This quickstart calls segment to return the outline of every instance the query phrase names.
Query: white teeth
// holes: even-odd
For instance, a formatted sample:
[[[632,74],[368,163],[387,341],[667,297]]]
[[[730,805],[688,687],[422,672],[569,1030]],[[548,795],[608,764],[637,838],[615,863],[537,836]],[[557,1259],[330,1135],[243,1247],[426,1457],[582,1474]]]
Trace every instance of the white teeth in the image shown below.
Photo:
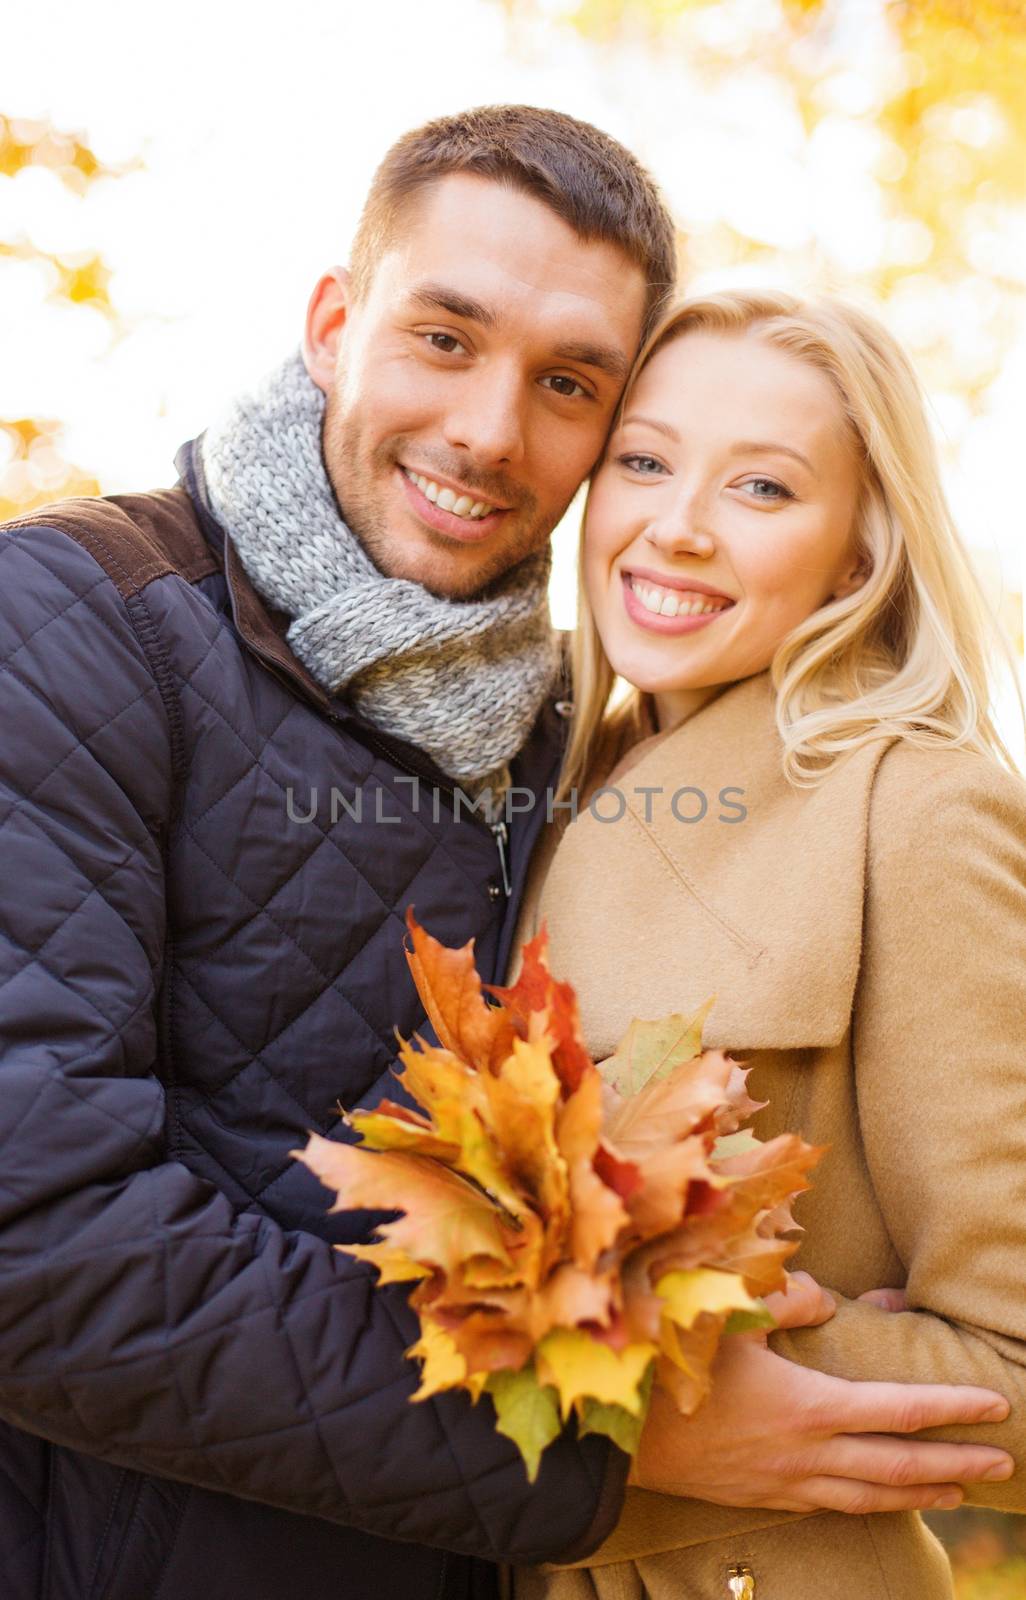
[[[480,519],[492,513],[495,509],[492,503],[474,500],[467,494],[457,495],[451,489],[441,487],[423,475],[402,468],[406,475],[432,503],[436,504],[442,509],[462,518]]]
[[[630,584],[634,593],[649,612],[667,617],[703,615],[728,608],[730,603],[710,597],[662,588],[631,577]]]

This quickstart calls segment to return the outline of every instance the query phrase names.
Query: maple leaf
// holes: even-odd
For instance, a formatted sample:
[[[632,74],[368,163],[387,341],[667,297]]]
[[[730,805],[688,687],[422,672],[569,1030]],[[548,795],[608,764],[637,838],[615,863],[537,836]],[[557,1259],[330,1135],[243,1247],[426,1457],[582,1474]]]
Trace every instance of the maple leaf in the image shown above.
[[[556,1394],[552,1386],[540,1383],[533,1366],[529,1365],[516,1372],[498,1371],[490,1374],[485,1387],[495,1406],[498,1430],[516,1443],[524,1459],[529,1482],[535,1482],[542,1452],[560,1432],[561,1424]]]
[[[567,1092],[573,1092],[594,1067],[583,1041],[576,995],[571,985],[556,981],[548,968],[546,958],[548,938],[544,925],[537,935],[523,947],[521,954],[522,966],[516,982],[510,987],[488,986],[489,990],[505,1007],[526,1033],[533,1017],[543,1016],[545,1029],[553,1041],[553,1064]]]
[[[605,1059],[599,1067],[603,1078],[625,1099],[636,1095],[651,1081],[658,1081],[670,1074],[677,1066],[692,1060],[700,1053],[702,1026],[716,999],[714,995],[691,1017],[673,1015],[657,1021],[632,1021],[613,1055]]]
[[[374,1111],[355,1110],[346,1115],[346,1121],[361,1136],[362,1147],[379,1150],[405,1150],[436,1158],[450,1164],[459,1156],[459,1146],[439,1137],[431,1123],[425,1119],[416,1119],[408,1113],[400,1117],[397,1112],[406,1108],[393,1108],[384,1100]]]
[[[374,1153],[349,1145],[337,1144],[312,1132],[305,1150],[293,1152],[337,1197],[331,1211],[350,1209],[400,1210],[404,1213],[398,1220],[382,1224],[377,1230],[381,1243],[424,1265],[450,1271],[469,1257],[482,1256],[508,1265],[509,1256],[501,1214],[487,1197],[445,1168],[412,1153]],[[373,1261],[373,1246],[356,1246],[360,1258]]]
[[[652,1361],[658,1352],[656,1344],[645,1342],[628,1345],[618,1352],[581,1329],[555,1329],[539,1343],[536,1360],[540,1379],[553,1385],[558,1392],[563,1416],[567,1417],[576,1401],[590,1399],[619,1406],[634,1416],[640,1416],[643,1408],[642,1385]]]
[[[656,1379],[674,1400],[683,1415],[692,1415],[711,1389],[711,1369],[722,1332],[722,1319],[709,1315],[701,1315],[690,1329],[683,1331],[667,1319],[663,1324],[660,1355],[656,1368]]]
[[[637,1446],[656,1370],[685,1413],[702,1403],[721,1336],[773,1324],[759,1297],[783,1283],[783,1263],[796,1248],[789,1205],[821,1153],[791,1134],[761,1145],[743,1125],[759,1106],[746,1092],[746,1069],[720,1050],[701,1050],[701,1029],[711,1001],[693,1016],[634,1023],[602,1074],[587,1055],[572,987],[556,981],[547,967],[545,930],[525,947],[519,980],[488,1003],[473,964],[473,945],[449,951],[419,928],[410,913],[408,963],[440,1044],[399,1039],[399,1080],[419,1109],[386,1101],[347,1116],[362,1145],[338,1144],[314,1134],[298,1157],[336,1194],[333,1210],[360,1208],[397,1213],[370,1242],[336,1247],[377,1269],[380,1283],[406,1283],[422,1335],[406,1354],[423,1365],[415,1400],[460,1388],[474,1401],[487,1389],[496,1410],[496,1428],[515,1441],[533,1480],[543,1451],[573,1412],[581,1432],[601,1432],[631,1453]]]
[[[406,950],[407,961],[423,1006],[442,1045],[480,1070],[490,1070],[505,1057],[511,1047],[514,1031],[511,1017],[500,1008],[489,1006],[484,998],[481,982],[473,961],[474,940],[455,950],[442,945],[416,924],[411,905],[406,912],[406,923],[414,947]]]
[[[405,1352],[406,1357],[422,1361],[420,1386],[411,1398],[415,1401],[422,1401],[451,1388],[463,1386],[468,1376],[466,1362],[448,1333],[435,1322],[422,1318],[420,1339]]]
[[[714,1315],[723,1312],[743,1311],[750,1312],[759,1310],[758,1302],[748,1293],[741,1276],[714,1269],[693,1269],[689,1271],[674,1271],[663,1276],[655,1285],[657,1294],[664,1303],[664,1315],[680,1329],[689,1330],[703,1312]]]
[[[580,1267],[592,1271],[603,1251],[612,1246],[618,1234],[629,1223],[629,1215],[619,1195],[603,1182],[594,1166],[602,1123],[601,1082],[594,1071],[585,1076],[563,1104],[557,1126],[557,1141],[568,1171],[571,1203],[570,1242],[572,1260]]]
[[[634,1096],[620,1105],[606,1131],[621,1153],[631,1159],[640,1159],[652,1150],[677,1141],[712,1125],[715,1112],[727,1103],[727,1092],[736,1064],[720,1051],[707,1051],[695,1060],[676,1064],[666,1076],[651,1080]]]

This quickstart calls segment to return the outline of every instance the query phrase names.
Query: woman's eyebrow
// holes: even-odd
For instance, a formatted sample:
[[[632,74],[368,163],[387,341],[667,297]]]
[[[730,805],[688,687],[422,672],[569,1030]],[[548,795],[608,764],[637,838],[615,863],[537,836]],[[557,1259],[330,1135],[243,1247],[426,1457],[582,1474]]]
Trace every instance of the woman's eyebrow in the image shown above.
[[[741,441],[733,446],[732,453],[736,455],[754,453],[773,453],[786,455],[796,460],[808,470],[813,477],[818,476],[814,467],[807,457],[799,451],[791,447],[776,442],[760,441]]]
[[[619,427],[626,427],[633,424],[644,426],[664,435],[676,443],[680,443],[680,434],[669,424],[660,420],[643,416],[638,414],[632,414],[622,420]]]

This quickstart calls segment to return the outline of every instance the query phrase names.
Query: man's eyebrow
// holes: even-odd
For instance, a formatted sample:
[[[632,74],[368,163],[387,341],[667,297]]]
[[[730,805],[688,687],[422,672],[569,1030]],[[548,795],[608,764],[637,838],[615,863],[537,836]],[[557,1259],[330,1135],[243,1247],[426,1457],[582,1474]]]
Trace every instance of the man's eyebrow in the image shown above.
[[[589,366],[604,373],[618,383],[624,383],[628,370],[628,361],[623,352],[614,346],[592,344],[586,341],[569,341],[558,345],[553,353],[555,359]]]
[[[499,317],[493,309],[455,289],[439,283],[427,283],[416,286],[409,294],[410,302],[426,309],[443,311],[491,330],[498,326]],[[625,381],[629,365],[627,356],[616,347],[581,340],[561,342],[552,352],[553,359],[586,365],[603,372],[620,384]]]
[[[409,295],[410,301],[427,309],[445,311],[462,319],[472,321],[490,329],[497,325],[498,319],[496,313],[481,303],[455,289],[441,284],[429,283],[417,286]]]

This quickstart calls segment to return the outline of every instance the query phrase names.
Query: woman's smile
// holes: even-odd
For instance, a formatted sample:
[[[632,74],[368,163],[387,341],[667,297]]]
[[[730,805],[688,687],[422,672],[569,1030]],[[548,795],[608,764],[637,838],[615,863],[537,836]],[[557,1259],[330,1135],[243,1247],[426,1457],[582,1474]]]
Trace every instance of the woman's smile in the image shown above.
[[[733,609],[735,602],[725,597],[715,596],[665,580],[655,583],[633,571],[620,571],[626,613],[638,626],[656,634],[674,635],[692,632],[709,624],[725,611]]]

